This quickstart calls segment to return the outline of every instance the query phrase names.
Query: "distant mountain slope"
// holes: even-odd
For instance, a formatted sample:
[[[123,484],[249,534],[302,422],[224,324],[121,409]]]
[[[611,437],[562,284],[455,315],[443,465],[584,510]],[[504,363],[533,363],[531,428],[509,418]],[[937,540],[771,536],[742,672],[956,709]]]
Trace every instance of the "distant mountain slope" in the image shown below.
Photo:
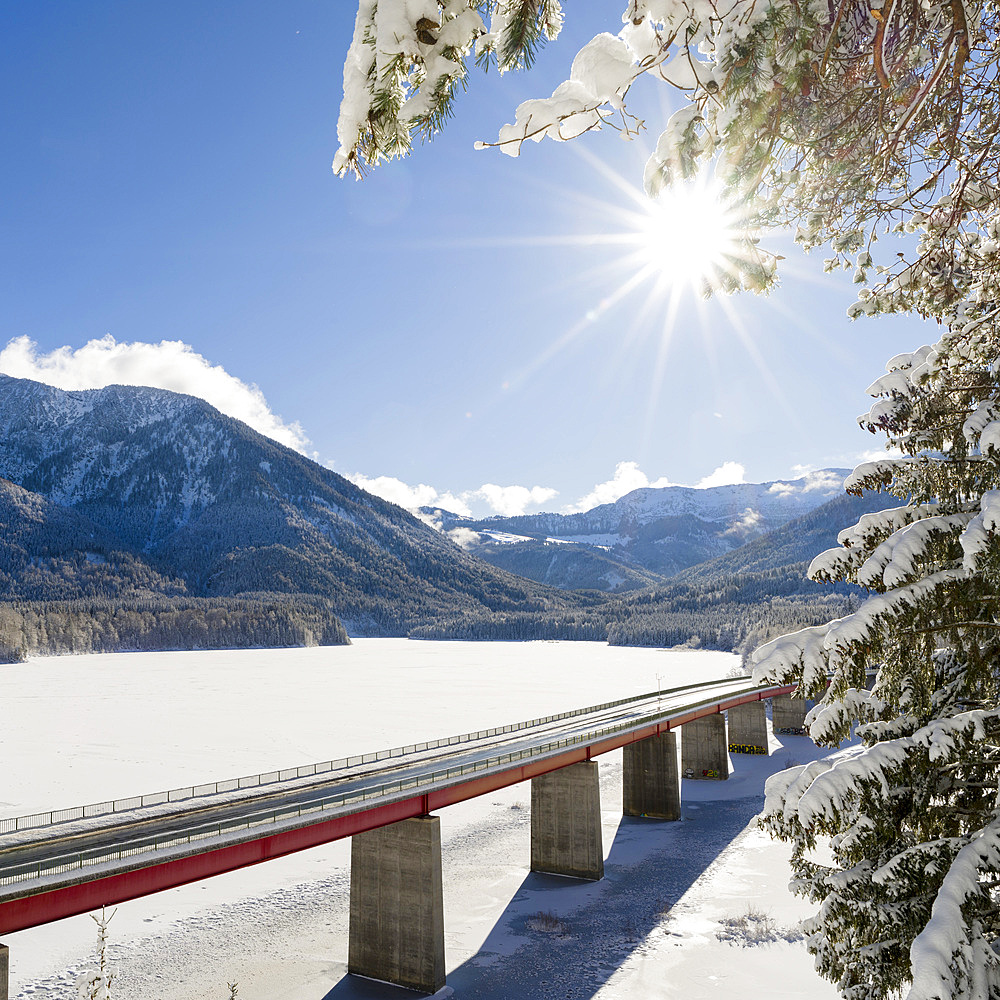
[[[839,496],[847,470],[828,469],[788,482],[741,484],[700,489],[676,486],[635,490],[614,503],[602,505],[582,513],[568,515],[543,513],[516,517],[464,518],[439,509],[425,508],[422,513],[436,520],[471,552],[493,564],[532,579],[562,587],[586,587],[618,593],[660,583],[662,579],[730,551]]]
[[[264,592],[323,595],[355,632],[404,633],[412,623],[448,614],[482,611],[550,611],[575,604],[576,598],[499,571],[459,549],[450,540],[400,508],[367,493],[332,471],[261,435],[196,398],[153,388],[117,386],[74,393],[0,374],[0,475],[41,499],[30,500],[20,493],[15,506],[35,508],[42,524],[32,536],[25,517],[23,552],[29,560],[38,557],[50,534],[77,537],[83,552],[93,547],[86,534],[99,535],[103,551],[114,552],[124,575],[158,573],[170,588],[198,597]],[[9,579],[0,597],[26,596],[21,582]]]
[[[738,651],[752,648],[771,636],[844,615],[864,597],[860,588],[813,583],[804,575],[810,559],[819,552],[836,544],[838,531],[855,523],[863,513],[893,505],[892,497],[876,496],[859,499],[843,495],[732,552],[688,569],[652,587],[609,598],[603,605],[561,612],[563,632],[575,631],[579,637],[595,638],[606,637],[611,644],[662,646],[686,645]],[[482,618],[446,619],[417,628],[416,633],[427,638],[531,638],[533,623],[524,615],[489,615]]]
[[[855,523],[861,515],[895,505],[892,496],[872,495],[860,498],[843,495],[734,551],[689,568],[671,578],[664,587],[625,596],[608,604],[604,610],[609,626],[609,642],[625,645],[672,645],[698,639],[701,644],[730,649],[751,647],[772,635],[842,616],[864,598],[862,589],[844,584],[819,584],[807,579],[806,571],[813,556],[837,544],[838,531]]]
[[[798,575],[809,588],[824,588],[828,586],[805,580],[805,572],[809,563],[820,552],[837,545],[837,536],[841,530],[854,524],[864,514],[899,505],[902,501],[886,494],[871,494],[860,498],[842,493],[816,509],[793,520],[762,537],[724,555],[688,568],[675,576],[671,582],[695,585],[713,585],[724,580],[751,575],[769,574],[777,570]]]

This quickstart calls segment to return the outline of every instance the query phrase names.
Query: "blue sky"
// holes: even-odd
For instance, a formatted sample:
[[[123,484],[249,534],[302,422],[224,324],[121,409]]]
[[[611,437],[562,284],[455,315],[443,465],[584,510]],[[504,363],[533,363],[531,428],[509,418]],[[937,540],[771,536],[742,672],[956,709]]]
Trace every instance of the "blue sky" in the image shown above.
[[[446,133],[358,182],[331,175],[343,62],[355,20],[351,0],[140,3],[37,1],[8,5],[4,15],[0,249],[0,348],[0,370],[90,384],[105,380],[154,382],[232,402],[233,413],[256,416],[341,473],[429,487],[420,499],[444,495],[474,511],[558,509],[612,496],[621,486],[592,492],[621,468],[620,483],[698,483],[721,467],[752,482],[787,478],[800,466],[848,465],[879,443],[853,422],[868,405],[864,390],[891,356],[935,337],[915,320],[846,321],[852,285],[822,274],[821,252],[806,258],[787,240],[771,241],[787,258],[782,287],[769,297],[703,302],[686,293],[672,325],[665,324],[665,300],[649,301],[649,284],[615,300],[636,269],[605,236],[628,231],[643,162],[669,110],[655,86],[637,88],[635,108],[647,122],[646,138],[626,144],[614,133],[591,134],[573,143],[529,144],[519,159],[472,149],[475,139],[492,139],[522,99],[547,95],[566,74],[574,52],[596,31],[616,28],[616,5],[568,5],[566,29],[529,74],[474,76]],[[484,486],[540,488],[533,493],[483,491]],[[110,334],[116,350],[86,345]]]

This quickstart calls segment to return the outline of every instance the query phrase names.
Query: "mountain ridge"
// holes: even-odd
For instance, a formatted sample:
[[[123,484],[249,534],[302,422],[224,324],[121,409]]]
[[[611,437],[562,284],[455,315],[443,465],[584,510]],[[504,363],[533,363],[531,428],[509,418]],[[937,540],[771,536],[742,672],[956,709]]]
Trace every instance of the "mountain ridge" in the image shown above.
[[[575,638],[634,644],[700,644],[732,650],[763,629],[795,627],[835,615],[852,592],[803,581],[804,561],[832,543],[865,503],[838,493],[836,469],[792,481],[711,488],[647,488],[584,514],[462,519],[443,511],[416,517],[191,396],[145,387],[116,386],[71,392],[0,374],[0,611],[16,610],[28,650],[49,634],[56,652],[104,648],[124,635],[197,647],[217,631],[229,642],[339,641],[339,617],[352,634],[484,639]],[[549,534],[547,530],[567,531],[590,529],[590,543]],[[628,545],[607,542],[624,527],[631,531]],[[762,524],[783,518],[783,523],[764,535]],[[812,509],[790,521],[786,516],[803,507]],[[120,629],[119,616],[131,616],[129,629]],[[514,554],[508,569],[499,564],[506,553]],[[536,536],[513,534],[514,529],[534,529]],[[707,497],[700,514],[690,505]],[[820,505],[831,490],[840,498]]]
[[[0,375],[0,475],[17,486],[83,518],[111,536],[118,548],[184,584],[188,596],[229,597],[244,592],[323,594],[356,633],[405,634],[408,623],[462,610],[520,608],[542,610],[574,604],[566,594],[505,573],[473,558],[416,517],[193,397],[153,388],[120,386],[71,392]],[[5,598],[21,596],[8,586]]]
[[[494,565],[529,578],[562,587],[584,587],[619,593],[660,583],[687,568],[733,550],[818,507],[840,493],[848,469],[822,469],[793,480],[699,488],[676,486],[638,488],[613,503],[600,505],[585,512],[568,514],[544,513],[474,519],[437,508],[421,508],[421,515],[439,526],[465,548]]]

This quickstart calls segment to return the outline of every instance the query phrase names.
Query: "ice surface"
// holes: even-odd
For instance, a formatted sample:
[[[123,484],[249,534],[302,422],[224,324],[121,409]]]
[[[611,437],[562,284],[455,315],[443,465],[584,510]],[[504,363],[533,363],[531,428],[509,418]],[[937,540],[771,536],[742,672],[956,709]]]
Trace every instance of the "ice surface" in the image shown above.
[[[654,689],[661,673],[664,687],[725,676],[738,661],[729,654],[615,647],[594,643],[466,643],[360,640],[348,648],[101,655],[40,659],[0,668],[4,685],[0,753],[5,775],[0,817],[371,750],[559,711]],[[811,908],[787,894],[787,847],[772,844],[752,826],[766,775],[794,760],[810,761],[820,753],[805,737],[781,737],[768,757],[734,758],[735,771],[727,782],[684,782],[684,822],[671,824],[621,819],[621,752],[600,757],[607,878],[595,886],[528,873],[529,788],[519,785],[442,811],[448,982],[463,998],[599,997],[603,999],[691,997],[711,988],[749,1000],[771,996],[777,960],[786,997],[833,998],[836,992],[816,977],[803,945],[782,940],[751,949],[717,938],[720,918],[742,914],[749,899],[790,927]],[[121,905],[109,930],[118,969],[114,1000],[187,1000],[226,996],[225,982],[240,982],[240,1000],[343,1000],[410,995],[345,977],[350,843],[343,841]],[[74,983],[94,945],[94,924],[82,916],[4,937],[12,957],[12,1000],[75,1000]]]

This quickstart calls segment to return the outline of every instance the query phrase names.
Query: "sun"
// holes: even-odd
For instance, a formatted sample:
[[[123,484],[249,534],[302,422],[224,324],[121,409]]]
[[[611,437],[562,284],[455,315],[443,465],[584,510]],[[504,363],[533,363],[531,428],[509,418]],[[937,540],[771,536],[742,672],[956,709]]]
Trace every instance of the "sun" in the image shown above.
[[[739,251],[738,241],[739,221],[733,208],[723,200],[720,186],[711,180],[697,179],[692,181],[679,183],[667,189],[655,200],[648,200],[643,212],[637,213],[635,238],[636,250],[644,269],[659,280],[672,285],[688,286],[699,290],[707,286],[715,286],[723,273],[731,271]]]
[[[708,170],[688,180],[677,181],[654,198],[583,147],[575,151],[617,194],[612,198],[550,179],[540,183],[553,203],[564,206],[573,223],[571,232],[514,238],[475,240],[475,246],[560,247],[596,254],[588,266],[574,266],[565,279],[565,288],[573,288],[577,312],[549,342],[507,381],[507,386],[525,383],[626,302],[630,303],[615,328],[618,334],[616,356],[623,360],[634,354],[639,342],[652,336],[657,345],[650,371],[650,412],[666,378],[668,357],[679,331],[698,330],[708,356],[714,357],[713,339],[719,331],[718,314],[723,313],[725,329],[741,341],[764,382],[778,393],[739,312],[726,293],[760,285],[775,261],[783,259],[758,245],[754,205],[731,196]],[[691,306],[697,312],[697,322],[691,323]],[[715,298],[711,308],[705,300]]]

